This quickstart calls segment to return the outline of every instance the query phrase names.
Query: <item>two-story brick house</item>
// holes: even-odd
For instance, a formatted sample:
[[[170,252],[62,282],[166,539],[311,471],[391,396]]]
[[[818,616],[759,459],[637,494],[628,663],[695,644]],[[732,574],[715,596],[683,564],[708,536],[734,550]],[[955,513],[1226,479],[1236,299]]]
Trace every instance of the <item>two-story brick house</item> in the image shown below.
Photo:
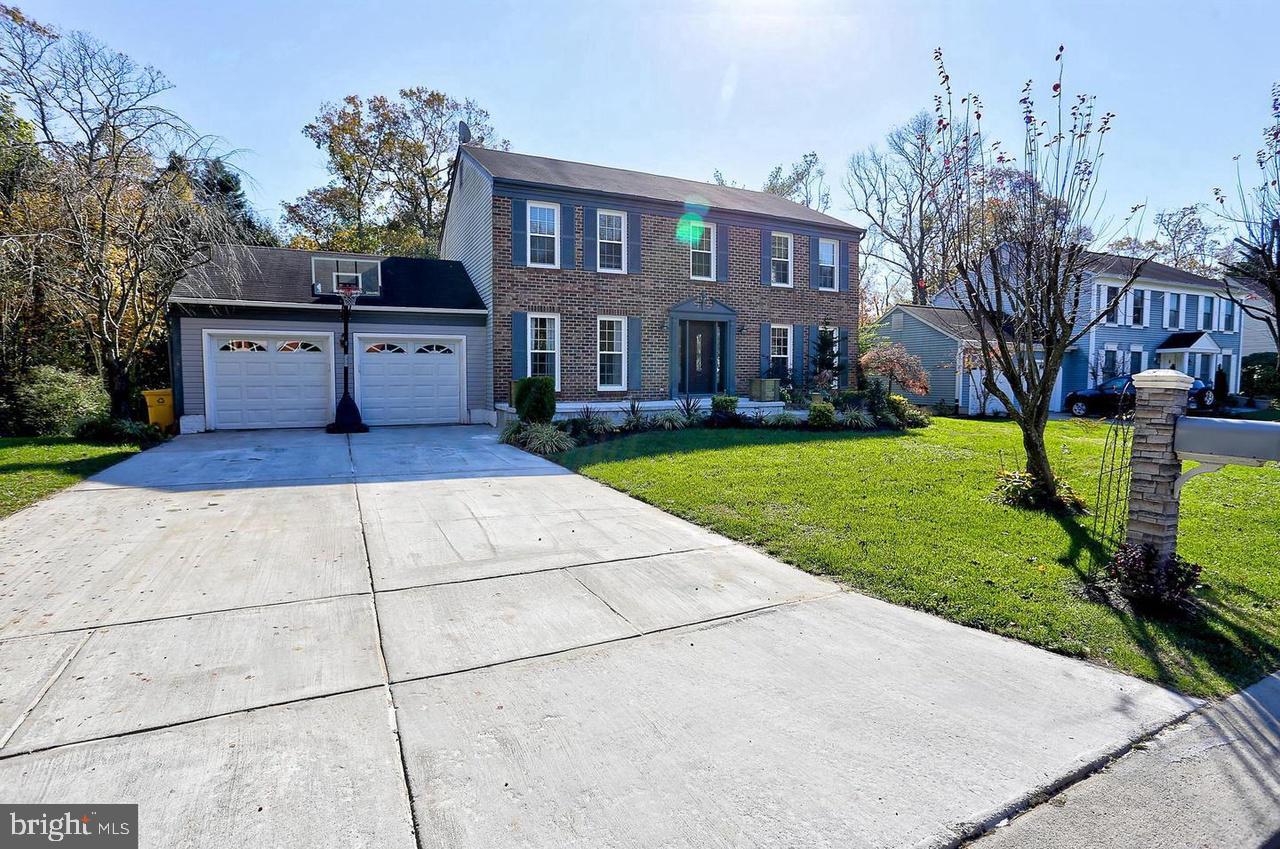
[[[809,377],[820,327],[834,330],[841,364],[855,354],[859,310],[857,270],[860,228],[772,194],[465,145],[456,162],[441,248],[442,258],[461,261],[489,311],[491,400],[500,409],[508,405],[511,381],[531,374],[555,377],[560,404],[667,401],[685,395],[746,394],[750,379],[784,371]]]

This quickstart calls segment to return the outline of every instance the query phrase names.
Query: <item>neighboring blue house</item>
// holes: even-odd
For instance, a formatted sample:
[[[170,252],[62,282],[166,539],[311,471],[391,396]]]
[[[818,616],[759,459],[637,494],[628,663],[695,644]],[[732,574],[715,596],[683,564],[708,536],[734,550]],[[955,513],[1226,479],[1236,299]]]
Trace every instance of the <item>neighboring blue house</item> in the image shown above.
[[[1120,304],[1068,351],[1053,397],[1053,410],[1061,410],[1065,395],[1115,376],[1156,368],[1174,369],[1212,383],[1219,367],[1226,373],[1230,393],[1239,391],[1243,323],[1240,309],[1225,296],[1225,288],[1217,281],[1156,262],[1148,262]],[[878,321],[877,333],[919,355],[930,374],[930,394],[910,397],[918,403],[958,403],[962,412],[977,413],[981,403],[981,371],[966,369],[965,347],[977,351],[978,337],[949,292],[937,295],[932,306],[897,305]],[[1086,289],[1080,324],[1087,322],[1122,290],[1136,260],[1113,255],[1099,255]]]

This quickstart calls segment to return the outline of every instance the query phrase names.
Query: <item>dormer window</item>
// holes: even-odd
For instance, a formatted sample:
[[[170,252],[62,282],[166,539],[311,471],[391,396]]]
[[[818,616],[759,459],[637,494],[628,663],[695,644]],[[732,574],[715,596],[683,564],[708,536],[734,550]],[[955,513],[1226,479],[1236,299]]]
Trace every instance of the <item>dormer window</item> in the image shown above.
[[[381,282],[380,270],[381,260],[376,259],[321,256],[312,256],[312,281],[313,293],[317,295],[337,294],[341,285],[354,283],[358,285],[363,296],[376,296],[380,294]]]

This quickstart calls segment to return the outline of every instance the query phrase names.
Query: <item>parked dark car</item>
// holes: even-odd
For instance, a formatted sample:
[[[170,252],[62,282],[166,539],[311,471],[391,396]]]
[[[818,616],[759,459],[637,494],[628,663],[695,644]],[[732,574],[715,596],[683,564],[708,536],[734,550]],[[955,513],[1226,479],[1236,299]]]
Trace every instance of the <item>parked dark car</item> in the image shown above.
[[[1095,387],[1070,393],[1066,398],[1065,407],[1073,416],[1102,415],[1110,416],[1132,408],[1135,395],[1135,389],[1130,376],[1121,376],[1104,381]],[[1210,408],[1214,406],[1216,398],[1213,388],[1200,379],[1195,379],[1188,393],[1188,409]]]

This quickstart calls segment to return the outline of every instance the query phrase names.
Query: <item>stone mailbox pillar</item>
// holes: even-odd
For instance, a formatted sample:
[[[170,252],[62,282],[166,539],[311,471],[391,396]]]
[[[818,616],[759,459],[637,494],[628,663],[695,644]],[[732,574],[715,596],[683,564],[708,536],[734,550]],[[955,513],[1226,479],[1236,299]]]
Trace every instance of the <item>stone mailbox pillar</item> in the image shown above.
[[[1133,375],[1136,390],[1131,457],[1131,473],[1126,542],[1151,544],[1162,558],[1175,552],[1177,539],[1179,506],[1175,483],[1181,472],[1181,464],[1174,449],[1174,432],[1177,419],[1186,413],[1189,390],[1193,382],[1192,377],[1176,371],[1156,369]]]

